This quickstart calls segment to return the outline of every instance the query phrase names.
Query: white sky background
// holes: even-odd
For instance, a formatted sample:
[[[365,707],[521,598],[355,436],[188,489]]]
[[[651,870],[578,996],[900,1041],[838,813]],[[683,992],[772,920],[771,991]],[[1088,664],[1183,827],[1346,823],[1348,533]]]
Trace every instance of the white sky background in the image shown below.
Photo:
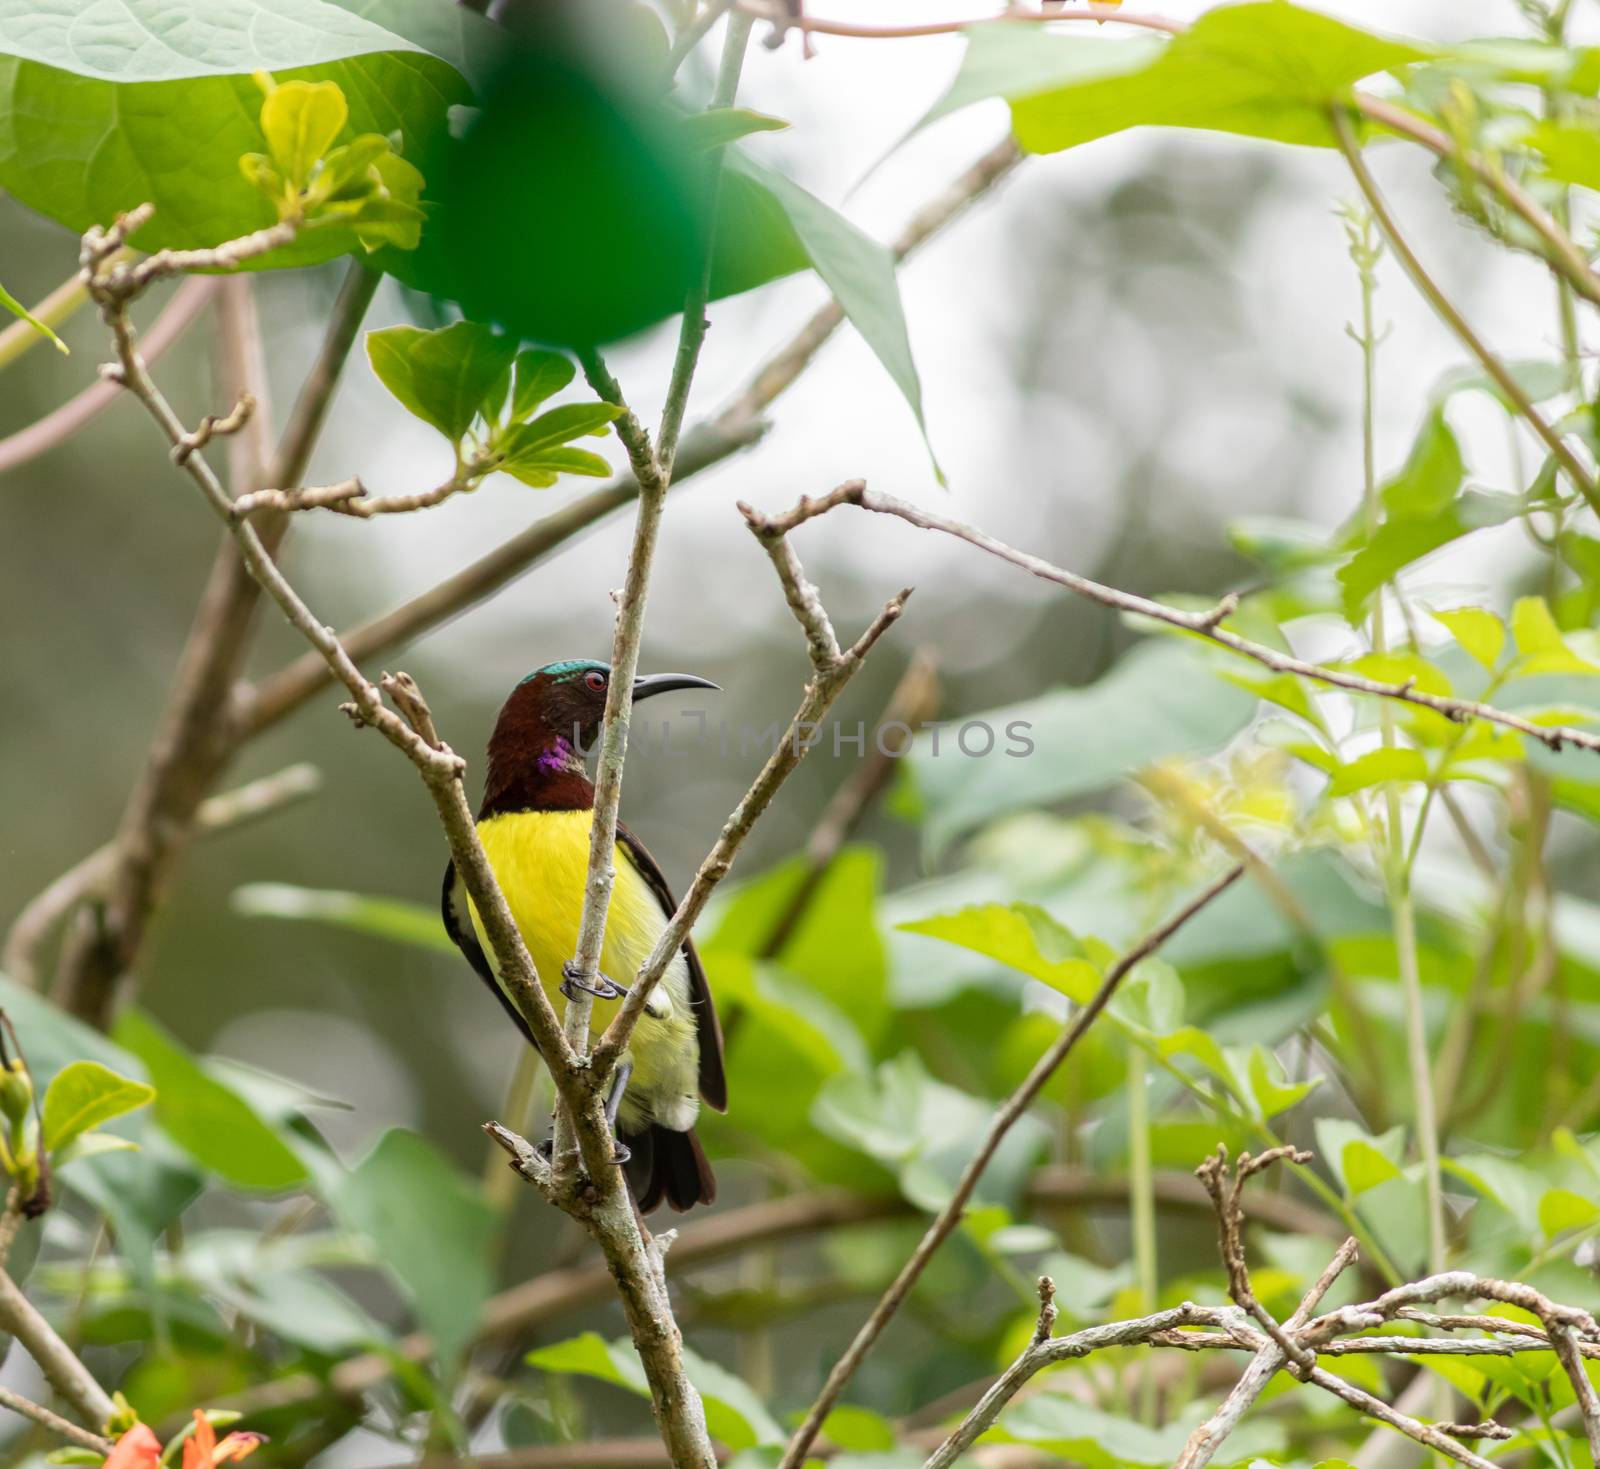
[[[736,497],[774,508],[858,475],[883,490],[926,501],[1086,572],[1117,523],[1116,487],[1129,450],[1072,407],[1072,383],[1059,383],[1051,412],[1015,392],[1009,343],[1028,312],[1027,280],[1017,272],[1019,214],[1046,193],[1093,208],[1177,141],[1203,189],[1208,165],[1255,153],[1280,169],[1232,267],[1250,305],[1239,348],[1266,355],[1285,386],[1337,406],[1336,450],[1299,463],[1284,402],[1233,391],[1224,355],[1204,411],[1176,424],[1148,415],[1163,480],[1157,514],[1200,506],[1218,520],[1271,508],[1335,526],[1360,496],[1359,359],[1342,328],[1357,306],[1356,282],[1332,204],[1357,192],[1339,155],[1213,134],[1139,131],[1034,160],[905,269],[900,281],[934,443],[951,481],[948,495],[935,484],[910,412],[867,348],[847,326],[774,410],[775,429],[757,449],[698,477],[672,501],[652,592],[646,666],[746,650],[754,630],[769,649],[782,612],[770,570],[732,508]],[[817,36],[815,59],[803,63],[795,35],[778,53],[752,45],[738,101],[792,120],[791,131],[754,138],[751,145],[878,237],[888,239],[917,206],[1002,134],[1007,114],[998,101],[969,109],[930,128],[849,193],[945,87],[961,60],[959,36],[883,42]],[[844,627],[905,581],[921,587],[918,635],[940,638],[950,666],[984,662],[1010,643],[1014,628],[973,625],[960,611],[971,591],[1037,608],[1057,594],[969,548],[882,518],[841,513],[806,531],[800,551]],[[611,635],[606,589],[621,584],[630,522],[622,516],[431,641],[420,664],[470,649],[472,670],[497,690],[551,657],[606,653]],[[1554,357],[1559,350],[1552,287],[1536,262],[1509,258],[1453,220],[1418,148],[1384,147],[1374,167],[1416,246],[1446,289],[1505,357]],[[368,524],[317,520],[301,551],[316,582],[334,582],[332,557],[378,548],[389,601],[447,574],[591,486],[574,480],[534,493],[503,479],[427,514]],[[1466,358],[1388,259],[1377,305],[1394,330],[1380,357],[1379,470],[1401,463],[1436,379]],[[689,419],[713,411],[822,299],[819,282],[803,275],[716,305]],[[358,401],[363,475],[375,491],[415,489],[448,469],[443,443],[392,403],[360,362],[348,391]],[[1324,0],[1321,9],[1375,29],[1437,41],[1484,34],[1527,34],[1509,0]],[[1111,361],[1085,340],[1080,371],[1112,382],[1139,422],[1142,365],[1164,342],[1162,279],[1150,272],[1147,334],[1125,332]],[[1505,420],[1486,398],[1463,394],[1452,411],[1478,484],[1508,489]],[[677,329],[673,321],[609,354],[622,385],[648,419],[657,415]],[[817,4],[813,12],[876,23],[980,16],[991,8],[979,0],[879,0]],[[1482,537],[1447,563],[1463,599],[1520,553],[1519,530]],[[338,478],[359,446],[332,437],[314,472]],[[1261,485],[1294,481],[1297,504],[1264,504]],[[1578,0],[1577,33],[1600,32],[1600,5]],[[1186,19],[1209,7],[1194,0],[1145,7]],[[396,299],[380,297],[373,324],[400,313]],[[598,445],[619,464],[620,445]],[[1092,271],[1077,286],[1096,292]]]

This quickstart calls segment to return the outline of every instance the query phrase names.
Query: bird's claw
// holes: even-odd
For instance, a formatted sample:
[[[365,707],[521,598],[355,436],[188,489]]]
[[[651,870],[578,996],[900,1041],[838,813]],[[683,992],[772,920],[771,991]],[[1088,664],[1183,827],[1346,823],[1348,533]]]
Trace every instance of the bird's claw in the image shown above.
[[[623,997],[627,992],[626,988],[597,972],[591,981],[571,961],[567,961],[563,966],[563,978],[559,987],[562,994],[569,1000],[576,998],[576,991],[582,991],[600,1000],[613,1000]]]
[[[614,1148],[612,1160],[615,1165],[621,1167],[632,1160],[632,1151],[618,1139],[614,1139]]]

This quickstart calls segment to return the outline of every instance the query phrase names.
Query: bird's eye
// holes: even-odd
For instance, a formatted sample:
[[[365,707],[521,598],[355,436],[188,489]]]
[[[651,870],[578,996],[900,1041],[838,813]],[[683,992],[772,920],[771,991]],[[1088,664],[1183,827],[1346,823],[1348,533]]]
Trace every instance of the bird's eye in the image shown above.
[[[604,690],[606,686],[606,678],[604,674],[598,671],[590,671],[585,676],[585,682],[588,688],[596,692]]]

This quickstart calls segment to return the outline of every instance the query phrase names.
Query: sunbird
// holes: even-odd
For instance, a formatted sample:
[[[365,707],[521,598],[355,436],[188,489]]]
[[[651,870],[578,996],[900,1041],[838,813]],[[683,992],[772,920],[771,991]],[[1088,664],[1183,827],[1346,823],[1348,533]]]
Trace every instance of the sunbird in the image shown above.
[[[595,745],[611,681],[610,665],[592,660],[565,660],[537,669],[514,688],[498,716],[487,750],[487,775],[476,830],[551,1003],[559,992],[570,997],[574,980],[566,972],[576,950],[585,892],[595,793],[583,757]],[[641,1213],[666,1202],[678,1212],[715,1199],[715,1178],[693,1129],[702,1100],[722,1112],[727,1106],[722,1034],[706,975],[692,941],[686,940],[648,999],[606,1104],[629,1188]],[[591,1036],[603,1031],[664,930],[677,904],[660,869],[638,837],[618,822],[614,874],[598,976],[592,986]],[[482,922],[451,862],[445,870],[441,905],[445,929],[530,1043],[537,1044],[517,1005],[500,983]],[[671,691],[718,686],[693,675],[659,674],[634,680],[632,702]]]

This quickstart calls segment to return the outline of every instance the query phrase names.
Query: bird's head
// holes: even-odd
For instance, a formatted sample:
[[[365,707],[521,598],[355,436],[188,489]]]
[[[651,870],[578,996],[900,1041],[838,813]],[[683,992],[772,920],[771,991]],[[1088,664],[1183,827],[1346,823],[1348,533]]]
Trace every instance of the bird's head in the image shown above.
[[[610,665],[596,660],[578,659],[551,663],[526,676],[512,693],[499,717],[502,728],[512,722],[528,734],[538,729],[543,736],[537,743],[565,745],[580,755],[591,748],[598,734],[612,680]],[[632,687],[632,702],[675,690],[719,688],[709,680],[688,674],[664,673],[636,677]]]

